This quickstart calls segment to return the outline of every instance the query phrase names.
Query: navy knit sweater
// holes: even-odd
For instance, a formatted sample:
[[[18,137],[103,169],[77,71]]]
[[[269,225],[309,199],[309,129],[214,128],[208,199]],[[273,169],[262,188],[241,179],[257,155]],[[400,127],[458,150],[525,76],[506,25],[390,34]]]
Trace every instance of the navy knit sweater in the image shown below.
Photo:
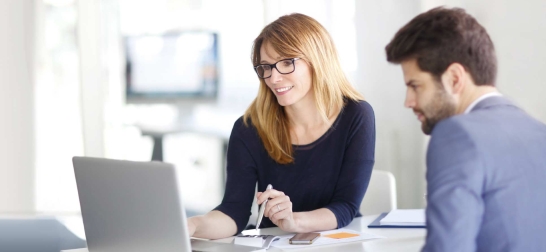
[[[333,212],[337,220],[338,228],[348,225],[355,217],[360,217],[359,208],[369,182],[374,163],[375,139],[375,122],[373,108],[365,101],[356,102],[352,101],[347,101],[345,106],[329,130],[322,136],[311,144],[303,145],[294,145],[294,163],[283,165],[277,163],[269,156],[262,143],[254,126],[245,126],[242,117],[235,122],[229,141],[227,156],[227,178],[224,198],[221,204],[215,208],[229,216],[236,222],[238,233],[244,230],[249,220],[251,207],[254,197],[256,182],[259,190],[263,192],[268,184],[272,185],[274,189],[281,191],[288,195],[293,204],[293,212],[311,211],[321,208],[327,208]],[[275,226],[268,218],[264,217],[260,228]]]

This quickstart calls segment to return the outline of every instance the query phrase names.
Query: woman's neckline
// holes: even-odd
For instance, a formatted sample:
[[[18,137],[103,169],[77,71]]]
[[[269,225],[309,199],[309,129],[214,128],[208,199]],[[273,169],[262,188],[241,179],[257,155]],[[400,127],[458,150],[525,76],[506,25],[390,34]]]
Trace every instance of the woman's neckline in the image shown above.
[[[299,144],[292,144],[292,146],[296,149],[301,150],[305,150],[313,148],[314,146],[318,144],[328,136],[336,127],[338,125],[344,111],[346,104],[341,108],[341,109],[336,118],[332,124],[326,131],[324,134],[323,134],[318,138],[312,142],[307,144],[297,145]]]

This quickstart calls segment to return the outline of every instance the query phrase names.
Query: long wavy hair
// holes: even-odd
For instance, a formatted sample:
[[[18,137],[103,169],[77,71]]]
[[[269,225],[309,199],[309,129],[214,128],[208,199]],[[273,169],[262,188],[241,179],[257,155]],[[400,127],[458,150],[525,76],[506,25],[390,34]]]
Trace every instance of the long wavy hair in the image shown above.
[[[254,41],[252,49],[251,59],[254,66],[260,64],[261,59],[260,50],[263,45],[268,44],[281,56],[287,58],[300,58],[306,61],[311,68],[312,80],[311,90],[314,94],[316,106],[321,116],[326,123],[330,122],[330,118],[336,111],[344,106],[345,99],[355,101],[363,100],[362,96],[349,82],[340,65],[336,49],[331,37],[325,28],[316,20],[303,14],[294,13],[289,15],[282,16],[265,27]],[[249,120],[255,127],[270,157],[280,164],[288,164],[294,162],[293,149],[290,136],[289,123],[283,107],[278,103],[276,97],[266,84],[264,79],[260,79],[260,86],[257,96],[246,111],[244,115],[244,122],[248,126]]]

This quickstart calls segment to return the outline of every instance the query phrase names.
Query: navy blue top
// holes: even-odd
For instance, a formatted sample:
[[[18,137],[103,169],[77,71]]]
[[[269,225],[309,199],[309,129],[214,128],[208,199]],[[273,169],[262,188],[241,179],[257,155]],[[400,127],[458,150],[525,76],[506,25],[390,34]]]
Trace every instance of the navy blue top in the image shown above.
[[[339,228],[346,226],[356,217],[360,217],[359,208],[369,182],[374,162],[375,140],[375,122],[373,108],[365,101],[347,101],[345,106],[338,116],[330,129],[322,136],[313,143],[305,145],[294,145],[294,163],[283,165],[276,162],[269,156],[253,124],[245,127],[242,116],[235,123],[230,136],[227,154],[227,178],[224,198],[221,204],[215,208],[229,216],[236,222],[238,233],[244,230],[249,220],[257,182],[259,191],[263,192],[269,183],[275,189],[283,192],[289,197],[293,205],[293,212],[311,211],[321,208],[326,208],[332,211],[336,217]],[[264,217],[260,226],[262,228],[276,226],[268,218]]]

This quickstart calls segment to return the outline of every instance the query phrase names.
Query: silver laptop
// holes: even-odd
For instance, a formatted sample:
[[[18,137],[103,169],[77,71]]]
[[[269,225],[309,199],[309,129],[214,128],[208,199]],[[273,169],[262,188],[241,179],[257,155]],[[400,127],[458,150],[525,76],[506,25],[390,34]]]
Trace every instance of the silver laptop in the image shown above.
[[[179,193],[174,166],[168,163],[154,162],[140,162],[84,157],[74,157],[73,162],[87,244],[90,252],[128,252],[153,251],[174,252],[203,251],[255,251],[260,249],[251,247],[232,244],[190,239],[187,228],[187,221],[184,207]]]

